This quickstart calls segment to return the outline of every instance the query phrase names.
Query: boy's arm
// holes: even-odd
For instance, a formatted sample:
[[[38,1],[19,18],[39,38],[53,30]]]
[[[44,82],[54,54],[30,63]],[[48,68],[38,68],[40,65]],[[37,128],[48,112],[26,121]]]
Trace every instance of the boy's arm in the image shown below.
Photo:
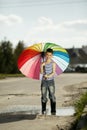
[[[42,63],[41,66],[40,73],[43,74],[44,70],[43,71],[44,63]]]
[[[46,78],[50,78],[50,77],[54,76],[56,69],[56,65],[57,64],[53,63],[53,72],[51,74],[47,75],[45,75]]]

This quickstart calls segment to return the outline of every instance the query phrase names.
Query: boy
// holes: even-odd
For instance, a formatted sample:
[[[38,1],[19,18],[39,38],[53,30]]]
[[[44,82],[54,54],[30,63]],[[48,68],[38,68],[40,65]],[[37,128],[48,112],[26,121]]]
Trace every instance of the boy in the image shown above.
[[[55,63],[51,60],[53,54],[53,50],[50,48],[48,48],[45,55],[46,59],[46,61],[41,64],[41,72],[43,75],[41,85],[41,90],[42,98],[41,96],[42,110],[42,114],[45,114],[46,113],[46,109],[47,97],[47,90],[49,93],[50,102],[51,108],[51,113],[52,115],[56,115],[56,102],[55,93],[55,89],[54,76],[56,67]]]

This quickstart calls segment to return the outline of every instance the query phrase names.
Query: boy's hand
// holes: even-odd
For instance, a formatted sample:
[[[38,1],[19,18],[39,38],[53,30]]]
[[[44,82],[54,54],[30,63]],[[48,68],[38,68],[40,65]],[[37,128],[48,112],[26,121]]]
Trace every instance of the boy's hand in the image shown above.
[[[45,76],[44,74],[44,78],[47,79],[48,77],[47,73]]]
[[[44,75],[45,78],[49,78],[48,77],[47,73],[46,75]]]

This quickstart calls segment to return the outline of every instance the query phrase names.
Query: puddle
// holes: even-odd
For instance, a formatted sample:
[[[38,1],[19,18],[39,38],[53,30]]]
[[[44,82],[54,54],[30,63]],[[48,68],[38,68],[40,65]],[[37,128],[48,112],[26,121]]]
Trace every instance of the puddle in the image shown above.
[[[73,107],[63,107],[65,108],[61,108],[57,109],[57,115],[60,116],[71,116],[75,114],[75,108]]]
[[[41,114],[41,106],[37,106],[23,105],[11,105],[13,106],[8,106],[2,109],[0,109],[0,114],[13,114],[11,113],[20,114],[21,113],[22,114],[27,113],[25,114],[30,114],[34,115]],[[65,107],[57,108],[56,111],[56,116],[70,116],[74,115],[75,111],[74,107],[70,106],[71,107]],[[50,107],[47,107],[47,115],[51,115],[50,112]]]

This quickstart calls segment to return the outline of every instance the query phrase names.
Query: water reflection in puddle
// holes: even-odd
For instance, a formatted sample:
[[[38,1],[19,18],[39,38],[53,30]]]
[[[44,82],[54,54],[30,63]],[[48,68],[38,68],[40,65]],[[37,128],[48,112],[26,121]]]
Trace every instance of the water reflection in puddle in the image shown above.
[[[13,106],[8,106],[1,110],[0,108],[0,114],[2,114],[9,113],[7,114],[14,113],[26,113],[34,115],[35,114],[41,114],[41,107],[40,106],[36,106],[22,105],[11,105]],[[71,107],[65,107],[57,108],[56,113],[57,116],[70,116],[74,115],[75,111],[74,107],[70,106]],[[50,107],[47,107],[47,115],[51,115],[50,112]]]

